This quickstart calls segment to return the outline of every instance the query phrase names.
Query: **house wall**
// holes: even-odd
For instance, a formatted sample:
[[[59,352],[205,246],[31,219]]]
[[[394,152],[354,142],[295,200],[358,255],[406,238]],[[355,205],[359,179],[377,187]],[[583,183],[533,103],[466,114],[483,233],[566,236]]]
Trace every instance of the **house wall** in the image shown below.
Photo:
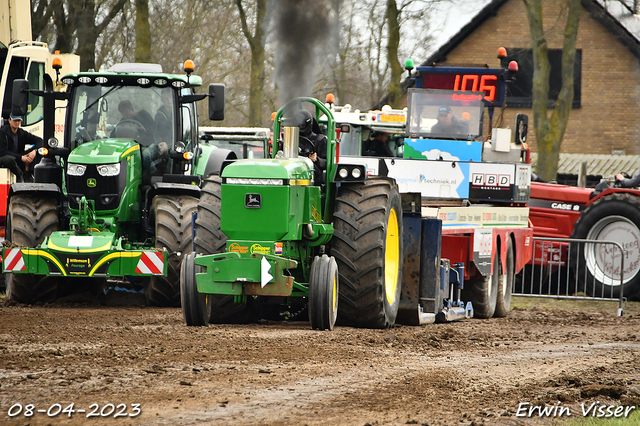
[[[611,154],[614,149],[621,149],[628,155],[640,155],[640,61],[610,32],[582,8],[576,45],[582,52],[581,108],[571,110],[567,129],[562,143],[561,152],[570,153]],[[452,65],[473,64],[487,64],[491,67],[499,67],[499,61],[496,56],[498,47],[531,48],[531,43],[528,22],[522,0],[510,0],[498,10],[497,15],[489,18],[447,56],[446,64]],[[558,20],[564,2],[555,0],[543,0],[543,18],[549,48],[562,49],[564,20]],[[529,114],[529,134],[528,141],[533,151],[537,151],[531,109],[507,107],[504,111],[504,125],[513,128],[516,112]],[[496,110],[494,119],[500,114]],[[485,135],[491,134],[485,128]]]

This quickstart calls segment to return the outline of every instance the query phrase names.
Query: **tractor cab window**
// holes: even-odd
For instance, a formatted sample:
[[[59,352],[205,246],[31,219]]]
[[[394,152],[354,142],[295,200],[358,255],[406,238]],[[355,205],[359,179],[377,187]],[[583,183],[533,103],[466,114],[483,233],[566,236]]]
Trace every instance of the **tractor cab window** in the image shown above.
[[[12,82],[17,79],[28,79],[30,89],[43,89],[43,78],[45,66],[44,62],[32,61],[24,57],[14,56],[10,58],[10,63],[7,72],[7,82]],[[43,119],[43,107],[40,96],[29,94],[28,98],[27,113],[23,120],[22,126],[29,126],[35,124]],[[5,87],[2,116],[7,119],[11,111],[11,101],[13,84],[9,84]],[[2,60],[3,65],[5,60]]]
[[[457,92],[441,90],[423,89],[409,89],[408,105],[407,136],[413,138],[417,137],[439,139],[474,140],[482,135],[482,125],[484,106],[483,93]]]
[[[71,109],[70,121],[67,126],[73,148],[77,145],[96,140],[132,140],[140,144],[143,161],[143,178],[148,184],[152,176],[161,176],[170,170],[169,152],[173,148],[177,134],[175,116],[177,97],[171,88],[129,86],[117,84],[108,86],[96,85],[78,85],[74,87],[73,96],[70,101]]]

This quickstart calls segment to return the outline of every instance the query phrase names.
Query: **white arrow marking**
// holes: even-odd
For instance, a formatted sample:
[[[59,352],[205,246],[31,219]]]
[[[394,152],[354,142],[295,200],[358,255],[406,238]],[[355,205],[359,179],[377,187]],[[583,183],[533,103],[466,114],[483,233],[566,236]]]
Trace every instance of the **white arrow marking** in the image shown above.
[[[273,279],[273,277],[269,272],[271,266],[270,264],[265,257],[262,257],[261,264],[261,288],[264,288],[265,285]]]

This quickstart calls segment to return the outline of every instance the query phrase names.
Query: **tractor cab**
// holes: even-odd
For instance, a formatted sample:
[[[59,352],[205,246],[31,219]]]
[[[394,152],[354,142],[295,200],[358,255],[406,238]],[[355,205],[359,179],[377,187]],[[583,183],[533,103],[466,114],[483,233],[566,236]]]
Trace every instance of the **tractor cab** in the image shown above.
[[[353,109],[351,105],[337,106],[328,101],[333,99],[333,95],[327,94],[327,106],[331,111],[335,119],[336,126],[340,131],[339,155],[358,157],[364,156],[373,157],[403,157],[405,132],[406,109],[392,109],[389,105],[385,105],[381,110],[363,111]],[[327,125],[326,116],[322,116],[320,120],[321,126],[326,129]]]
[[[118,68],[116,72],[98,73],[87,73],[65,76],[64,80],[70,85],[70,112],[67,116],[66,131],[66,138],[72,151],[84,144],[91,143],[92,147],[81,150],[81,152],[92,150],[99,146],[116,145],[128,140],[138,145],[142,161],[142,171],[143,183],[147,185],[165,174],[180,174],[184,172],[184,162],[182,157],[169,154],[176,151],[193,152],[198,143],[197,126],[197,118],[193,103],[180,103],[180,97],[191,95],[193,89],[187,86],[187,76],[171,76],[157,73],[162,70],[153,69],[157,74],[141,73],[139,69],[127,68],[124,74]],[[191,76],[192,81],[200,78]]]

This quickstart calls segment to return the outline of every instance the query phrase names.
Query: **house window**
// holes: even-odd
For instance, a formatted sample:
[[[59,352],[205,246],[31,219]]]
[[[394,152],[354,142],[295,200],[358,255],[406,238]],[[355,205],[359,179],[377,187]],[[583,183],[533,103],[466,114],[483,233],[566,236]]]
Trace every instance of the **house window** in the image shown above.
[[[508,55],[503,61],[503,66],[506,67],[510,61],[514,60],[518,63],[519,69],[514,82],[507,84],[507,104],[512,107],[532,107],[533,56],[533,49],[513,48],[507,49]],[[558,97],[562,84],[561,71],[562,49],[548,49],[548,56],[550,64],[548,107],[553,108]],[[581,97],[581,65],[582,53],[581,49],[577,49],[575,58],[574,69],[574,96],[572,104],[572,108],[579,108]]]

